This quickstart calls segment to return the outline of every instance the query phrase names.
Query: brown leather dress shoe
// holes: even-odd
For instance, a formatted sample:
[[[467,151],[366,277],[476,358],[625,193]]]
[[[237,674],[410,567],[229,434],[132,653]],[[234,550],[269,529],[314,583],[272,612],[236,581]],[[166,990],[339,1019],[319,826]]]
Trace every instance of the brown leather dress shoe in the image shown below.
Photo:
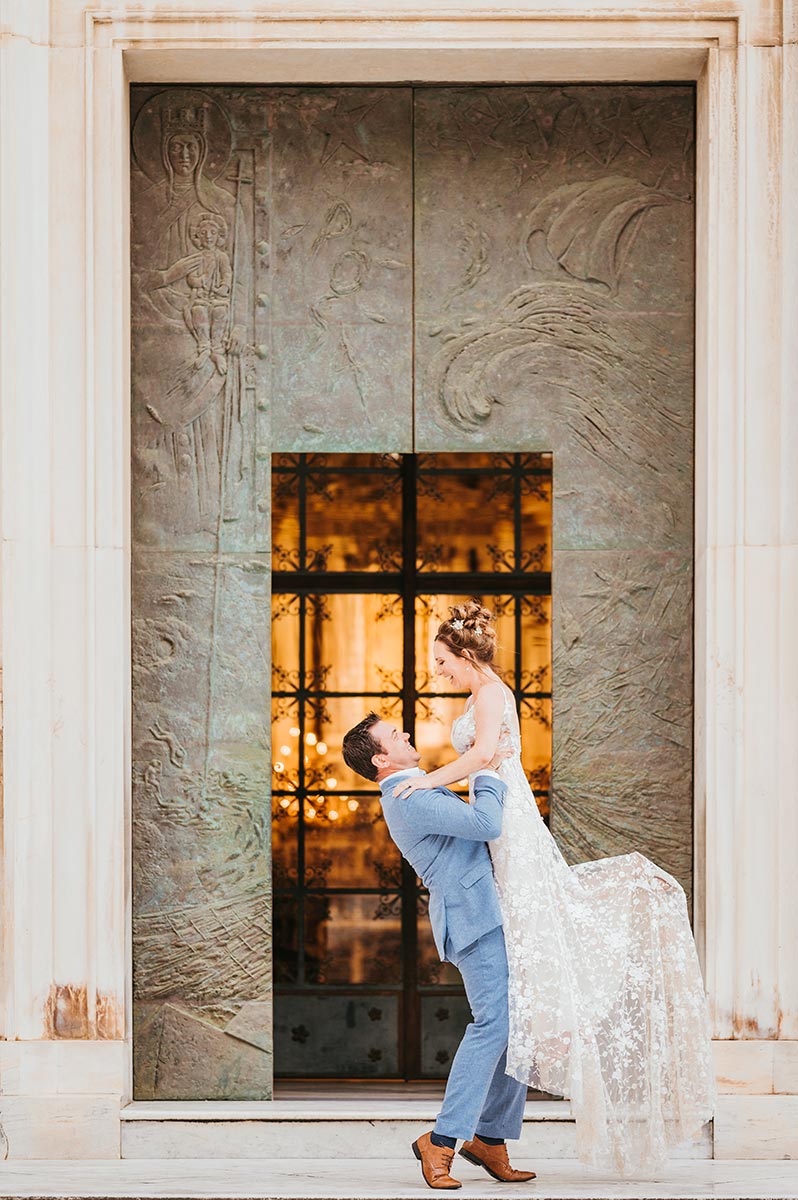
[[[514,1169],[510,1164],[506,1144],[490,1145],[482,1141],[479,1137],[475,1136],[474,1140],[465,1142],[459,1152],[468,1162],[481,1166],[495,1179],[502,1182],[527,1182],[537,1177],[535,1172]]]
[[[429,1187],[437,1189],[457,1189],[462,1186],[461,1182],[453,1178],[449,1173],[454,1157],[454,1150],[447,1147],[438,1147],[431,1142],[431,1135],[427,1132],[418,1139],[412,1145],[413,1152],[421,1164],[423,1178]]]

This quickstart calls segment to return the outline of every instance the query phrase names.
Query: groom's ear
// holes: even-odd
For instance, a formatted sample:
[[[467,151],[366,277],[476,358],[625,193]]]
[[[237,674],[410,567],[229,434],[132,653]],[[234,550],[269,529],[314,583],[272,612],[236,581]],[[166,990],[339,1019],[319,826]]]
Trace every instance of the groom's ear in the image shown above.
[[[375,768],[379,771],[385,768],[390,763],[390,759],[388,755],[384,753],[372,755],[371,761]]]

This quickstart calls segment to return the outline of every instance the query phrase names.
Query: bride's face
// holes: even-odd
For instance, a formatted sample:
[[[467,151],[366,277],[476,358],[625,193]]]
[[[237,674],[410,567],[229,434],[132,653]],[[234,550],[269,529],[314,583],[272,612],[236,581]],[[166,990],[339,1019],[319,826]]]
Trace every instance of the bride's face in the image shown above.
[[[456,655],[442,641],[435,641],[434,646],[434,655],[436,667],[436,674],[449,682],[456,690],[468,690],[473,671],[472,665],[465,659]]]

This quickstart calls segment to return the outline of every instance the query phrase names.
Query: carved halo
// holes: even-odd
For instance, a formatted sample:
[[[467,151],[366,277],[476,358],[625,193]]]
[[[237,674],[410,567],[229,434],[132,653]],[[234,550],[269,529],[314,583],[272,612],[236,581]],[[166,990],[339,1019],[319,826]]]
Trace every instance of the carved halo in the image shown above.
[[[135,120],[132,135],[132,148],[136,165],[154,184],[164,179],[164,169],[161,147],[165,128],[175,133],[179,127],[188,130],[195,128],[204,135],[208,149],[201,172],[207,179],[216,179],[225,169],[229,161],[232,148],[232,130],[228,119],[220,105],[206,93],[194,90],[170,88],[151,97],[142,107]]]

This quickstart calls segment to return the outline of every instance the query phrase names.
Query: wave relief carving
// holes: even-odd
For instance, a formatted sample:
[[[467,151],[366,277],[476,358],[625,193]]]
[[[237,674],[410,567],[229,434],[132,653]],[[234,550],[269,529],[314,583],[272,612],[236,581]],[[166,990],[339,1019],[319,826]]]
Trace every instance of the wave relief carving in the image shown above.
[[[646,393],[667,380],[671,367],[651,356],[650,339],[641,339],[613,298],[643,220],[650,210],[682,199],[625,177],[612,177],[588,183],[569,184],[554,189],[532,209],[522,227],[521,250],[526,266],[541,278],[510,291],[491,319],[448,335],[429,368],[426,392],[436,404],[438,423],[469,433],[488,424],[496,408],[508,403],[502,371],[520,356],[535,358],[544,350],[578,356],[597,384],[614,379]],[[605,421],[604,436],[609,436],[609,423]]]

